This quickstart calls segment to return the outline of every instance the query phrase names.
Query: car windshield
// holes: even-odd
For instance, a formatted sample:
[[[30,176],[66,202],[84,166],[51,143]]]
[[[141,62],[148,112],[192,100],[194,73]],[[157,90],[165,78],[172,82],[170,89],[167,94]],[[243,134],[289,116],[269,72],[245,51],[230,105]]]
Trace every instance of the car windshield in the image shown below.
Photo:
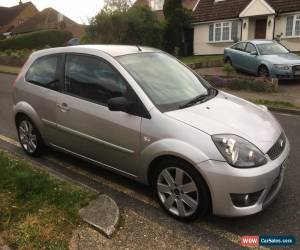
[[[285,54],[290,52],[285,48],[285,47],[278,43],[266,43],[264,44],[258,44],[257,46],[259,51],[261,55],[270,55]]]
[[[163,112],[178,109],[183,105],[198,97],[209,95],[210,91],[208,89],[209,85],[202,79],[195,74],[190,70],[175,59],[165,53],[155,52],[143,53],[119,56],[118,60],[128,72],[132,75],[155,105],[157,107]]]

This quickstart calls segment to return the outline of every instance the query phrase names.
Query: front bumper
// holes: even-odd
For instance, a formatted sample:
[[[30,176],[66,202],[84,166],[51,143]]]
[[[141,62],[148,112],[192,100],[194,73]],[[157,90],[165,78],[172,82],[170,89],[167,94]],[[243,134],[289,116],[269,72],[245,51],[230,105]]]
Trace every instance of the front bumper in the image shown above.
[[[300,75],[299,71],[295,71],[291,68],[290,70],[281,70],[275,69],[273,68],[270,73],[271,77],[284,80],[300,79]]]
[[[268,158],[268,163],[260,167],[247,169],[235,168],[224,162],[210,160],[199,164],[198,166],[199,170],[208,184],[210,190],[212,202],[213,214],[228,217],[251,215],[260,212],[274,200],[279,192],[283,182],[286,163],[290,150],[290,145],[287,139],[286,147],[279,157],[273,161]],[[250,206],[242,207],[238,207],[233,204],[230,194],[245,194],[259,192],[257,191],[262,191],[256,203]]]

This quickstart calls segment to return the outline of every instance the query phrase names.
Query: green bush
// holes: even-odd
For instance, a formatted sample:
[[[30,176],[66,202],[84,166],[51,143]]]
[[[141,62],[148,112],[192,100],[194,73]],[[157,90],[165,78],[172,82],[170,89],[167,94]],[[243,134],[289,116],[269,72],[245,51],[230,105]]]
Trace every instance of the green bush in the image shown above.
[[[272,92],[276,92],[276,90],[272,82],[266,79],[260,79],[262,78],[254,79],[232,78],[228,77],[216,76],[207,76],[204,78],[214,86],[218,88],[223,88],[227,89],[241,91],[239,90],[254,92],[265,92],[267,93]]]
[[[226,63],[223,65],[223,71],[226,72],[226,73],[228,76],[233,73],[235,72],[235,70],[230,64]]]
[[[0,50],[9,50],[28,49],[32,49],[43,48],[46,46],[54,47],[61,46],[67,41],[72,38],[72,34],[71,33],[67,31],[57,30],[46,30],[42,31],[38,31],[14,36],[10,38],[3,40],[0,41]]]
[[[234,79],[228,87],[233,90],[242,90],[258,92],[273,92],[271,84],[265,81],[260,79],[252,80]]]
[[[149,7],[143,6],[135,6],[125,11],[117,10],[113,11],[103,8],[95,17],[91,19],[90,24],[86,29],[87,36],[83,39],[83,43],[120,44],[139,45],[151,46],[159,48],[163,48],[163,38],[165,22],[157,20],[157,16]]]

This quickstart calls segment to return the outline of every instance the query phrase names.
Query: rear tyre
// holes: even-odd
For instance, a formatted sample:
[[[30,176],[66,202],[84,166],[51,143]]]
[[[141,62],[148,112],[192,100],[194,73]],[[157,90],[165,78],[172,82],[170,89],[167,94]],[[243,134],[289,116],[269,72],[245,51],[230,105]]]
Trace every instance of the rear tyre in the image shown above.
[[[152,185],[153,185],[156,197],[160,205],[167,214],[178,220],[185,221],[192,221],[203,216],[208,212],[210,205],[210,200],[209,191],[206,184],[196,169],[185,162],[178,159],[173,159],[169,158],[160,162],[155,171]]]
[[[44,144],[41,136],[38,130],[34,124],[28,117],[24,116],[22,116],[17,122],[18,135],[20,144],[21,144],[22,148],[25,152],[27,154],[34,157],[40,156],[44,149]]]
[[[232,62],[230,58],[228,57],[226,57],[225,60],[225,64],[228,64],[232,66]]]
[[[258,75],[262,77],[269,77],[270,73],[269,75],[269,70],[268,69],[265,65],[261,65],[258,70]]]

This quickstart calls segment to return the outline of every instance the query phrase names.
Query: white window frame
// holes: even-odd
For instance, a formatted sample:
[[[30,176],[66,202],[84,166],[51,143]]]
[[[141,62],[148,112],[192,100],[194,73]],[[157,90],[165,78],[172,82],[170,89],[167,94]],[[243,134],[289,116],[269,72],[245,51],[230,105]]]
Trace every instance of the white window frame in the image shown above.
[[[290,38],[296,37],[300,37],[300,32],[297,36],[296,33],[296,22],[300,22],[300,13],[298,14],[292,15],[293,19],[292,34],[292,35],[285,35],[285,37]],[[286,17],[286,21],[287,23],[287,19]],[[285,28],[286,30],[286,26],[287,26],[286,24]],[[284,33],[286,34],[286,32]]]
[[[210,43],[227,42],[232,42],[232,36],[231,38],[232,32],[232,21],[225,21],[223,22],[217,22],[213,24],[213,40],[211,41],[207,41]],[[228,28],[229,27],[229,34],[228,39],[223,39],[223,32],[224,28]],[[216,40],[216,29],[219,28],[221,29],[221,36],[220,40]],[[220,27],[216,27],[219,26],[220,24]],[[226,26],[227,24],[228,26]]]
[[[165,0],[150,0],[149,3],[150,1],[150,6],[153,11],[163,10],[161,9],[163,9],[164,1]]]

